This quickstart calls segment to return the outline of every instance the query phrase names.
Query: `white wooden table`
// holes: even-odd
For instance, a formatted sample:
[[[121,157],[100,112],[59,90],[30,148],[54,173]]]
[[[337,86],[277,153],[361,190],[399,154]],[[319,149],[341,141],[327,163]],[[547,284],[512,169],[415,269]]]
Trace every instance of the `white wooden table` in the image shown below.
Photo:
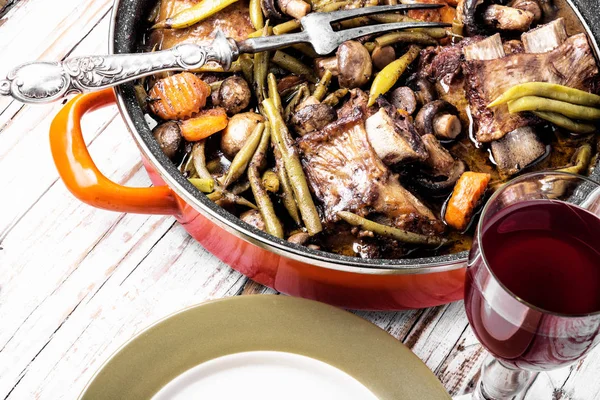
[[[7,399],[75,399],[93,373],[116,349],[151,323],[184,307],[219,297],[273,292],[254,283],[222,263],[199,245],[170,217],[121,214],[94,209],[73,198],[59,179],[51,158],[47,137],[49,124],[62,104],[31,107],[0,97],[0,397]],[[0,77],[16,64],[35,59],[58,60],[68,55],[106,52],[112,0],[19,0],[0,21]],[[468,392],[472,389],[485,353],[469,329],[462,302],[430,309],[402,312],[357,312],[363,317],[373,322],[407,345],[432,369],[452,395]],[[139,154],[114,106],[95,113],[85,119],[86,135],[92,155],[107,176],[123,184],[145,186],[151,184],[141,165]],[[596,350],[586,359],[568,368],[540,375],[528,391],[525,399],[600,399],[600,350]],[[12,1],[0,1],[0,8]]]

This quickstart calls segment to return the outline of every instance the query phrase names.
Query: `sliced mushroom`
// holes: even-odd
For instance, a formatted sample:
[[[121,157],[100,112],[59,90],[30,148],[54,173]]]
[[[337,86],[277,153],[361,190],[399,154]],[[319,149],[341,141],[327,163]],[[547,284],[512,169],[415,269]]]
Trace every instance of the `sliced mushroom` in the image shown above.
[[[241,220],[249,224],[262,231],[265,231],[265,224],[263,218],[258,210],[251,209],[241,214],[240,217]]]
[[[511,7],[493,4],[486,8],[483,14],[483,19],[486,25],[502,31],[518,31],[525,32],[529,29],[534,20],[534,13]]]
[[[219,105],[225,109],[229,115],[233,115],[237,114],[249,106],[251,98],[251,92],[248,83],[242,77],[236,76],[230,76],[224,80],[220,86],[218,94],[219,102],[218,100]]]
[[[416,74],[412,74],[407,80],[406,85],[415,92],[418,104],[422,106],[437,99],[437,92],[434,85],[430,81],[425,78],[419,76]]]
[[[153,130],[153,134],[160,147],[163,152],[170,160],[175,161],[180,152],[183,142],[183,140],[180,127],[178,123],[174,121],[169,121],[159,125]]]
[[[465,33],[469,36],[480,35],[486,34],[487,30],[478,16],[480,15],[478,9],[484,2],[484,0],[466,0],[459,2],[457,9],[457,15],[458,19],[464,26]]]
[[[304,232],[298,232],[293,234],[288,238],[288,242],[295,243],[293,244],[303,245],[310,239],[310,235],[308,233]]]
[[[388,94],[388,98],[390,102],[396,109],[403,110],[411,116],[416,110],[418,103],[417,97],[414,91],[408,87],[398,87],[392,91]]]
[[[221,138],[221,149],[226,157],[231,160],[237,154],[253,131],[257,124],[264,121],[264,117],[258,114],[251,112],[237,114],[231,117],[227,126],[223,132]]]
[[[398,114],[393,106],[387,105],[380,108],[379,111],[368,118],[365,123],[365,127],[368,139],[375,152],[384,163],[388,165],[418,161],[422,161],[426,159],[428,155],[418,134],[411,123],[404,117]],[[382,100],[377,100],[380,105]]]
[[[300,19],[306,15],[311,11],[311,6],[303,0],[277,0],[277,4],[282,12],[296,19]]]
[[[429,155],[425,162],[428,168],[428,174],[418,176],[416,181],[420,186],[428,191],[435,193],[441,193],[451,190],[458,179],[466,169],[465,163],[461,160],[455,160],[451,155],[439,142],[432,134],[427,134],[421,138],[426,149]]]
[[[543,15],[543,13],[540,4],[537,0],[515,0],[509,4],[511,7],[522,10],[531,12],[534,17],[534,22],[540,21]]]
[[[279,20],[284,19],[285,16],[280,12],[275,3],[275,0],[260,0],[261,8],[263,12],[267,19],[274,20]]]
[[[396,54],[394,48],[391,46],[384,46],[382,47],[376,46],[371,54],[373,64],[378,70],[382,70],[386,66],[395,60],[396,60]]]
[[[356,41],[346,41],[339,46],[335,57],[323,58],[315,60],[315,65],[318,75],[322,76],[326,70],[330,70],[334,76],[338,76],[338,81],[341,87],[348,88],[355,88],[360,87],[368,83],[372,75],[372,63],[371,56],[366,48],[360,43]]]
[[[460,120],[458,117],[458,111],[455,106],[444,100],[435,100],[422,107],[415,119],[415,126],[418,132],[423,136],[429,134],[433,134],[440,139],[449,140],[455,139],[461,132],[462,128]]]
[[[301,108],[293,114],[291,122],[296,132],[302,136],[310,132],[322,129],[328,124],[336,119],[337,116],[335,110],[329,105],[320,103],[316,104],[310,104]]]

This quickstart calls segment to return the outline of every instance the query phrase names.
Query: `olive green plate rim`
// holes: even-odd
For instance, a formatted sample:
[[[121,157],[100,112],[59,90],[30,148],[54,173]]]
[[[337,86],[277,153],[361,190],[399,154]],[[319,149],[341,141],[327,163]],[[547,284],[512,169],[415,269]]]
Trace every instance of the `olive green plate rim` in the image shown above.
[[[282,351],[311,357],[336,367],[354,377],[382,400],[451,399],[442,385],[424,363],[405,346],[379,327],[351,313],[316,301],[277,295],[251,295],[214,300],[176,312],[146,329],[117,350],[92,378],[80,396],[82,400],[103,398],[116,399],[149,399],[170,381],[184,372],[206,361],[230,354],[252,351]]]

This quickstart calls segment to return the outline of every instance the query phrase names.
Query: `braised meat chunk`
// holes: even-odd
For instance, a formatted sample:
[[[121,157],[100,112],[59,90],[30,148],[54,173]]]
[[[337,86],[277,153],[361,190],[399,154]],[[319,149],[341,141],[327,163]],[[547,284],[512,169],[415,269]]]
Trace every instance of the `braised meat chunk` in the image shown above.
[[[323,130],[306,135],[297,142],[302,155],[302,164],[312,190],[322,206],[325,219],[331,222],[338,220],[337,212],[349,211],[361,216],[366,216],[373,213],[382,215],[393,222],[395,226],[415,229],[415,221],[422,221],[428,226],[436,219],[433,213],[426,206],[399,183],[398,179],[386,166],[374,151],[368,139],[364,124],[364,114],[356,107],[352,113],[327,126]]]
[[[535,122],[532,118],[519,114],[509,114],[505,105],[489,110],[486,106],[511,87],[521,83],[530,82],[549,82],[589,91],[598,72],[595,59],[587,38],[584,34],[578,34],[569,38],[557,48],[549,52],[537,54],[523,53],[490,60],[470,60],[465,63],[467,74],[467,92],[471,107],[471,111],[478,124],[478,129],[476,135],[477,140],[481,142],[488,142],[499,139],[508,133],[518,128],[531,125]]]

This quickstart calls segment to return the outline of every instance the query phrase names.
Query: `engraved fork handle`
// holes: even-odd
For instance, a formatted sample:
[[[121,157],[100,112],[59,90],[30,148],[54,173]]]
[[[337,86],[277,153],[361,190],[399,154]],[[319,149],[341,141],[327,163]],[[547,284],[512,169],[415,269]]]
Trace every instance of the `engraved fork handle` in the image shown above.
[[[162,71],[175,70],[191,70],[199,68],[209,61],[217,61],[226,71],[238,56],[237,44],[219,32],[213,42],[209,45],[181,44],[169,50],[145,53],[99,56],[86,56],[69,58],[62,62],[35,62],[23,64],[10,72],[5,80],[0,80],[0,95],[11,96],[15,99],[24,103],[45,103],[61,99],[70,94],[98,90],[117,85]]]

